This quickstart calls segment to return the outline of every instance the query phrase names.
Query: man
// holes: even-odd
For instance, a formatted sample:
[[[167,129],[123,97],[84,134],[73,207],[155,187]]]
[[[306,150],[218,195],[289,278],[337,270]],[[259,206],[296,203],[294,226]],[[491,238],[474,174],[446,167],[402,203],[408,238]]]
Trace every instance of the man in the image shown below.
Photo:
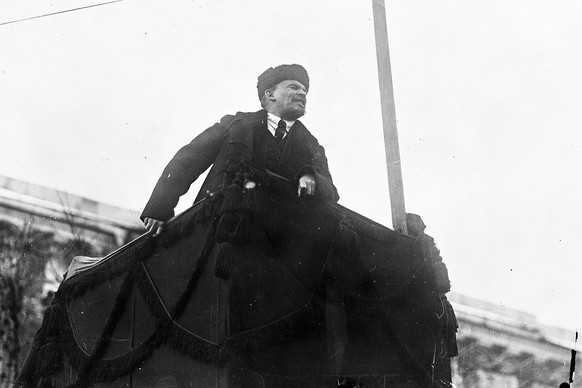
[[[219,189],[230,163],[245,160],[262,169],[266,169],[292,181],[297,186],[297,196],[336,202],[339,198],[330,175],[324,149],[313,136],[298,119],[305,114],[309,81],[308,73],[301,65],[291,64],[268,69],[258,77],[257,89],[262,108],[259,112],[247,113],[240,112],[223,117],[220,122],[207,129],[179,151],[169,163],[157,183],[141,217],[148,231],[158,235],[162,232],[166,221],[174,215],[174,208],[178,202],[180,196],[187,192],[190,186],[208,167],[212,167],[195,201],[197,201],[212,194]]]

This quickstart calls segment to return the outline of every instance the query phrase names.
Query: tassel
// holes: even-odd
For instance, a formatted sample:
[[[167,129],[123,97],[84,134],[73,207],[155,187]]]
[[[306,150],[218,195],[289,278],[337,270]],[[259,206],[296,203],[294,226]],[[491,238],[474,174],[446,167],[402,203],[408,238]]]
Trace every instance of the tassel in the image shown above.
[[[216,229],[215,237],[217,242],[222,242],[229,241],[234,230],[236,226],[237,217],[233,212],[228,211],[221,216]]]
[[[229,240],[236,226],[237,218],[234,212],[239,210],[241,207],[243,199],[242,192],[242,188],[239,183],[237,177],[227,188],[225,192],[220,213],[221,216],[216,231],[216,240],[220,242]]]
[[[234,180],[227,188],[225,192],[221,210],[221,214],[227,211],[237,210],[240,209],[243,201],[242,194],[242,187]]]
[[[219,278],[226,280],[231,277],[233,265],[234,250],[232,244],[228,243],[221,243],[218,249],[216,262],[215,269],[215,275]]]

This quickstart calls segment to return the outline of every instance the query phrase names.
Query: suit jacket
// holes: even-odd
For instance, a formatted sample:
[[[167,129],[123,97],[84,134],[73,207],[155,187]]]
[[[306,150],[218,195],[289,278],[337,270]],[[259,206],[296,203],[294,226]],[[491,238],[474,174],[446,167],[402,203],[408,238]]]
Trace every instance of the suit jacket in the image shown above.
[[[263,169],[268,167],[276,173],[296,183],[303,174],[312,174],[316,180],[316,193],[313,200],[337,201],[339,197],[330,174],[324,149],[301,122],[297,120],[283,141],[275,164],[271,162],[265,165],[265,151],[273,137],[267,129],[267,111],[261,110],[253,113],[239,112],[235,115],[228,115],[193,139],[190,143],[179,150],[163,171],[141,216],[142,220],[146,217],[165,221],[172,217],[180,196],[187,192],[191,184],[212,165],[211,169],[197,196],[196,202],[216,191],[223,182],[224,175],[229,161],[245,158]]]

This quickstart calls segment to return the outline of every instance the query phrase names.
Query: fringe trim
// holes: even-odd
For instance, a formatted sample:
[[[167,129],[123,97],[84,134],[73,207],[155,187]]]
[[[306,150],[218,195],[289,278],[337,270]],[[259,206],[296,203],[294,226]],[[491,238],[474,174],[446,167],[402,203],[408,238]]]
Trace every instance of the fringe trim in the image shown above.
[[[107,279],[127,273],[111,313],[93,354],[88,356],[79,348],[75,340],[69,320],[63,325],[63,346],[73,368],[78,371],[77,380],[70,387],[83,387],[93,383],[111,381],[128,373],[141,364],[152,354],[154,348],[166,342],[175,349],[205,362],[223,362],[226,358],[227,353],[237,352],[249,349],[259,349],[290,336],[306,314],[296,314],[266,327],[237,336],[221,346],[210,343],[187,332],[174,324],[172,320],[180,317],[208,262],[209,256],[215,244],[219,219],[216,215],[216,208],[226,209],[222,203],[222,195],[218,194],[205,203],[199,212],[166,231],[168,238],[159,245],[168,246],[195,231],[195,226],[212,220],[207,240],[188,284],[176,303],[170,310],[170,317],[150,284],[141,262],[149,258],[157,246],[156,240],[149,238],[122,252],[116,259],[105,263],[85,281],[64,284],[59,291],[60,295],[66,295],[71,299],[79,297]],[[135,284],[156,321],[156,328],[143,344],[122,356],[112,359],[103,359],[112,334],[131,294]],[[248,211],[243,209],[234,230],[228,237],[239,242],[243,241],[241,230],[248,225]],[[251,194],[246,199],[245,207],[251,205]],[[230,202],[231,210],[237,204]],[[228,253],[224,252],[225,260]]]
[[[95,359],[91,365],[91,373],[82,381],[77,381],[75,385],[69,387],[82,387],[87,386],[93,383],[99,383],[112,381],[129,373],[142,364],[150,357],[153,352],[155,345],[161,343],[160,337],[166,337],[169,331],[161,329],[159,330],[154,330],[143,343],[130,351],[118,357],[110,359]],[[82,369],[91,363],[90,357],[85,354],[78,346],[75,340],[70,324],[66,324],[66,338],[65,345],[66,353],[73,368],[78,371],[79,376]],[[154,315],[156,322],[156,327],[162,328],[167,326],[170,321],[162,306],[160,306],[157,314]],[[149,285],[146,274],[142,271],[136,272],[134,281],[138,289]],[[143,296],[145,301],[147,296]]]
[[[85,278],[69,282],[62,283],[59,288],[59,292],[66,295],[71,299],[75,299],[80,297],[90,290],[93,289],[99,285],[118,277],[130,271],[135,267],[137,262],[143,261],[150,257],[156,248],[157,244],[156,240],[150,237],[138,242],[122,252],[116,257],[109,260],[101,265],[93,271]]]
[[[193,233],[197,225],[206,225],[210,222],[209,233],[190,280],[174,306],[169,310],[170,316],[152,287],[140,262],[147,259],[157,247],[155,239],[147,239],[126,250],[82,281],[64,285],[60,291],[73,298],[80,296],[106,279],[128,273],[94,353],[88,357],[77,347],[69,322],[63,325],[64,347],[73,367],[80,371],[78,380],[72,387],[86,386],[93,382],[111,381],[130,372],[149,358],[156,346],[166,343],[174,349],[203,362],[224,362],[230,354],[260,350],[266,347],[293,337],[307,328],[313,329],[314,322],[320,321],[323,313],[318,310],[312,299],[302,308],[277,322],[230,337],[222,344],[214,344],[195,336],[174,324],[173,320],[179,319],[208,263],[209,257],[219,236],[218,227],[225,216],[232,215],[233,219],[230,225],[221,225],[230,232],[223,237],[230,243],[240,243],[245,239],[237,240],[237,235],[243,235],[244,226],[250,222],[250,210],[254,201],[252,190],[242,190],[240,199],[237,192],[225,204],[223,200],[226,194],[218,193],[203,204],[198,211],[166,232],[176,237],[171,237],[163,244],[169,246],[179,239]],[[156,318],[156,328],[144,343],[122,356],[112,359],[102,359],[113,331],[135,283],[151,313]],[[336,205],[332,206],[341,221],[332,251],[334,257],[342,256],[351,260],[359,258],[359,238],[364,237],[385,243],[394,243],[403,237],[389,229],[366,223],[346,210]],[[365,307],[370,314],[384,317],[388,325],[388,329],[401,350],[402,356],[419,382],[427,382],[431,375],[418,361],[411,350],[400,340],[390,324],[390,315],[385,302],[378,299],[346,295],[346,309]],[[456,348],[456,343],[449,339],[447,345],[453,353]],[[248,181],[244,175],[235,179]]]
[[[152,353],[154,348],[165,342],[175,350],[182,352],[200,361],[205,362],[223,363],[229,355],[250,351],[258,351],[276,343],[292,338],[297,334],[308,328],[312,328],[318,317],[317,309],[312,302],[308,302],[305,306],[294,313],[272,324],[231,337],[221,345],[212,344],[185,331],[171,321],[161,303],[153,291],[145,273],[141,272],[135,277],[141,293],[152,314],[156,317],[156,329],[143,344],[122,356],[114,359],[98,360],[91,364],[91,357],[87,357],[75,344],[69,324],[67,336],[69,344],[67,354],[73,360],[77,357],[79,361],[72,365],[78,369],[90,364],[92,365],[91,372],[84,380],[78,380],[72,387],[82,387],[90,384],[111,381],[130,372],[145,361]],[[173,311],[178,312],[179,307],[174,307]]]
[[[146,237],[121,251],[115,257],[103,263],[97,268],[86,274],[84,278],[61,284],[59,291],[66,294],[73,299],[83,296],[86,292],[111,279],[121,276],[134,268],[137,263],[148,259],[159,246],[167,248],[184,238],[189,236],[196,231],[196,225],[205,225],[216,217],[217,211],[220,207],[224,193],[217,193],[209,198],[190,214],[185,214],[178,219],[168,225],[165,233],[159,238]]]
[[[104,359],[95,361],[92,368],[93,372],[89,380],[85,382],[87,386],[93,383],[98,383],[112,381],[131,372],[140,365],[152,354],[153,348],[148,343],[144,343],[121,356],[111,359]],[[67,333],[64,345],[66,355],[71,366],[78,372],[82,366],[87,364],[89,358],[78,346],[74,339],[74,336],[69,324],[67,324]]]
[[[223,347],[209,342],[192,335],[176,325],[172,325],[168,334],[167,344],[173,349],[188,355],[196,360],[204,362],[220,362],[226,358],[226,353]]]

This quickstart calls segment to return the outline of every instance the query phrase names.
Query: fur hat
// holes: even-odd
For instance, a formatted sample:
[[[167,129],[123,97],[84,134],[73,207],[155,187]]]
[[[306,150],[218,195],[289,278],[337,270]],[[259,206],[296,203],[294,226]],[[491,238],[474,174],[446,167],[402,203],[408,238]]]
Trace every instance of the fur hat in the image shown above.
[[[258,78],[257,86],[259,99],[261,99],[267,89],[285,80],[294,80],[298,81],[305,86],[307,93],[309,89],[309,78],[307,72],[303,66],[296,64],[292,64],[288,65],[281,65],[274,68],[270,68],[264,71]]]

